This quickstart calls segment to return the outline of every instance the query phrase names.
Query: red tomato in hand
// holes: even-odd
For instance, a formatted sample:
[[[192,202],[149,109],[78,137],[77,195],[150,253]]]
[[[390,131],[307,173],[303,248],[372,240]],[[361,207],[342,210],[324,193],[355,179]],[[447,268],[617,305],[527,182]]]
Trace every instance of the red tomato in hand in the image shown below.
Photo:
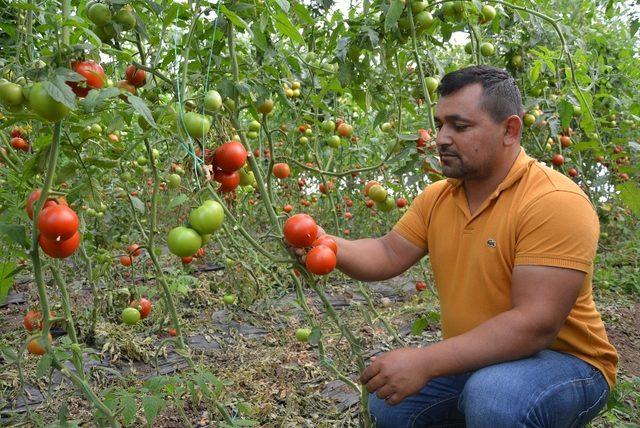
[[[130,307],[138,309],[140,313],[140,319],[144,319],[149,316],[150,313],[152,308],[152,304],[151,301],[145,298],[141,298],[139,302],[135,300],[130,303]]]
[[[80,97],[86,97],[89,91],[93,88],[102,88],[107,77],[102,67],[92,60],[83,61],[82,59],[71,63],[71,68],[77,73],[81,75],[85,78],[85,81],[77,82],[67,82],[67,83],[75,94]]]
[[[214,153],[214,164],[225,172],[231,172],[239,170],[245,163],[247,158],[247,152],[242,143],[235,141],[230,141],[225,143],[216,149]]]
[[[322,235],[324,236],[319,237],[312,243],[312,247],[316,247],[322,245],[323,245],[329,248],[337,255],[338,248],[337,245],[336,241],[334,239],[327,235]]]
[[[77,232],[79,225],[79,221],[75,212],[69,207],[62,205],[54,205],[48,207],[41,211],[38,217],[38,227],[42,235],[48,239],[53,240],[59,237],[62,241],[71,237]]]
[[[136,69],[135,65],[129,65],[125,72],[125,77],[128,82],[136,87],[140,87],[145,85],[146,81],[146,74],[145,70],[140,69]]]
[[[283,230],[286,241],[294,247],[306,247],[311,245],[317,237],[318,227],[314,219],[310,216],[306,214],[296,214],[286,220]]]
[[[331,272],[335,268],[337,261],[336,255],[331,248],[321,244],[320,246],[314,247],[307,253],[305,261],[306,266],[309,271],[317,275],[325,275]]]
[[[39,239],[39,243],[43,251],[52,258],[66,258],[73,254],[80,244],[80,234],[77,230],[70,238],[61,241],[51,240],[40,234]]]

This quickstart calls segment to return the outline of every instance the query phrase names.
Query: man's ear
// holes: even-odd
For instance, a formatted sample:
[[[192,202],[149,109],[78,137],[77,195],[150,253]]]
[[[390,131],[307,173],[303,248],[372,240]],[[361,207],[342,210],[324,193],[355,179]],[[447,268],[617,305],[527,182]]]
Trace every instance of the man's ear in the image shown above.
[[[518,143],[520,139],[523,126],[522,119],[517,115],[510,115],[505,121],[505,129],[503,139],[503,144],[506,146],[511,146]]]

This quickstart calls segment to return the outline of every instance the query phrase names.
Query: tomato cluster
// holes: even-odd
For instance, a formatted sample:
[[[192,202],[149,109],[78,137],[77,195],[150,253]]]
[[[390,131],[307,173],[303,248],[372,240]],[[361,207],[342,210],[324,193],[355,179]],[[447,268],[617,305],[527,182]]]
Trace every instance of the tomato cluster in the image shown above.
[[[299,248],[312,247],[306,254],[305,265],[309,271],[317,275],[325,275],[331,272],[336,267],[337,261],[337,253],[338,249],[335,240],[327,235],[318,236],[319,229],[314,219],[310,216],[306,214],[296,214],[287,219],[284,225],[283,231],[285,239],[291,246]]]
[[[242,143],[235,141],[229,141],[215,149],[211,162],[214,168],[214,180],[220,183],[220,190],[224,192],[230,192],[235,190],[241,183],[241,173],[248,173],[242,168],[245,164],[248,154]]]
[[[25,131],[18,127],[14,127],[11,132],[11,137],[10,144],[15,150],[27,152],[29,151],[30,145],[26,138]]]
[[[189,227],[183,226],[179,226],[172,229],[169,233],[167,240],[167,244],[171,253],[181,258],[183,264],[188,264],[192,262],[194,257],[204,257],[204,245],[208,243],[212,234],[221,227],[224,220],[224,210],[221,204],[216,201],[211,200],[207,200],[199,207],[191,211],[189,217]]]

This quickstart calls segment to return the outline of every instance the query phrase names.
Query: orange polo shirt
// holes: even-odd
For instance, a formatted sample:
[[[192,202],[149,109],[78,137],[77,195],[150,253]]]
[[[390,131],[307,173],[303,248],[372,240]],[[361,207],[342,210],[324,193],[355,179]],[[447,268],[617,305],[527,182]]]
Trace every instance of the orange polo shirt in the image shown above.
[[[441,180],[430,185],[416,198],[409,209],[395,226],[394,230],[416,245],[428,251],[440,300],[443,337],[447,338],[462,334],[503,312],[512,309],[511,280],[513,268],[517,265],[542,265],[579,270],[587,274],[574,306],[550,348],[574,355],[600,369],[612,390],[615,383],[618,358],[615,348],[609,343],[602,319],[595,306],[592,295],[593,264],[599,235],[599,220],[588,198],[576,184],[564,175],[535,161],[522,149],[506,177],[498,187],[471,216],[461,179]]]

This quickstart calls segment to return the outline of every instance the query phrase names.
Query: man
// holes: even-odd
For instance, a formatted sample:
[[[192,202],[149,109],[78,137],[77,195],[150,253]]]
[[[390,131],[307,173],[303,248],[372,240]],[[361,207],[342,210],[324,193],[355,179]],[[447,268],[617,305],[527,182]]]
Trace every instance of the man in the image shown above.
[[[395,350],[377,356],[359,378],[371,394],[369,407],[378,427],[466,426],[471,427],[574,427],[584,425],[601,411],[615,382],[617,357],[592,298],[592,273],[599,232],[598,218],[586,195],[570,179],[528,157],[520,145],[522,129],[520,93],[513,78],[503,70],[486,66],[474,66],[446,74],[437,90],[440,96],[435,115],[438,126],[436,141],[444,175],[449,178],[429,185],[416,199],[392,231],[380,238],[349,241],[338,237],[338,268],[351,277],[369,282],[397,276],[429,254],[441,305],[441,318],[444,341],[421,348]]]

